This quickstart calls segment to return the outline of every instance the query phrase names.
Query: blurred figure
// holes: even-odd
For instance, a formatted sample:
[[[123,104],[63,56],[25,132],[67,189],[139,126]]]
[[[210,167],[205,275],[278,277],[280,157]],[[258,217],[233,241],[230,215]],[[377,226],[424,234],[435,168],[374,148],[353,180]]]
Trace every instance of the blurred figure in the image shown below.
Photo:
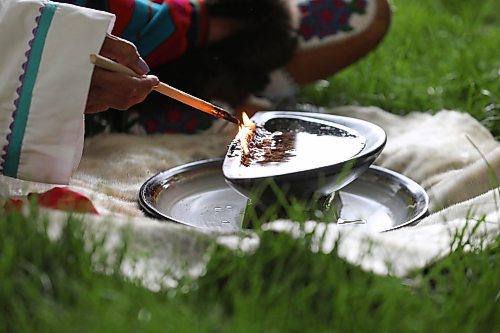
[[[147,0],[69,0],[77,3],[112,12],[118,17],[113,33],[129,40],[137,45],[139,52],[161,80],[201,98],[252,113],[264,107],[252,104],[253,96],[263,97],[268,101],[266,108],[272,108],[281,102],[294,96],[301,86],[332,75],[356,61],[375,48],[385,35],[390,25],[390,11],[387,0]],[[151,94],[146,101],[136,108],[139,112],[126,115],[116,113],[107,119],[128,126],[117,130],[128,131],[131,123],[135,123],[135,130],[141,133],[157,133],[174,132],[191,133],[208,128],[213,121],[211,117],[157,94]],[[123,116],[131,118],[124,121]]]

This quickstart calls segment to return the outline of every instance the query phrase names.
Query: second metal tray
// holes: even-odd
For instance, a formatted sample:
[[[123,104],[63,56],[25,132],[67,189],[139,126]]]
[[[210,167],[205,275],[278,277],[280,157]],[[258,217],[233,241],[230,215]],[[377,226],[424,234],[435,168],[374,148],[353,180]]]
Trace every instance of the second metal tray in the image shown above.
[[[195,162],[179,166],[160,173],[147,180],[140,189],[139,198],[140,205],[149,214],[158,218],[199,228],[233,231],[241,229],[244,215],[248,199],[237,192],[227,185],[221,170],[223,159],[214,159]],[[340,218],[344,220],[363,220],[359,227],[371,228],[376,231],[387,231],[414,224],[427,212],[428,204],[428,197],[423,188],[409,178],[395,172],[379,167],[371,166],[366,172],[339,192],[342,203]]]

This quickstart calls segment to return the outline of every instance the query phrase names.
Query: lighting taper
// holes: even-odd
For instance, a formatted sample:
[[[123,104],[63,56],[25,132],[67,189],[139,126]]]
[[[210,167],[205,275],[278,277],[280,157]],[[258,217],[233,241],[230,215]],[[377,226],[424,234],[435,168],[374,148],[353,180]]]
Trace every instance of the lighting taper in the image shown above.
[[[160,84],[153,89],[158,92],[206,113],[210,114],[218,118],[221,118],[236,124],[239,125],[239,120],[223,109],[217,106],[180,90],[162,82],[158,83]],[[111,71],[125,74],[133,76],[137,76],[137,74],[131,69],[112,60],[96,54],[90,54],[90,61],[98,67]]]

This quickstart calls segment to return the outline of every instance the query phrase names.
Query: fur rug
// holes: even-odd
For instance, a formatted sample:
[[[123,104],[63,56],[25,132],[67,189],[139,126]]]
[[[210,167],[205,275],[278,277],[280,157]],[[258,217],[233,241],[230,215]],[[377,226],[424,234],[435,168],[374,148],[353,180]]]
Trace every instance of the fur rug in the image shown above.
[[[456,230],[472,231],[475,219],[486,218],[471,240],[492,239],[500,232],[500,189],[495,187],[500,179],[500,145],[482,125],[467,114],[454,111],[441,111],[434,115],[415,112],[403,117],[392,114],[375,107],[360,107],[348,106],[329,110],[325,112],[368,120],[384,128],[388,136],[387,145],[375,164],[402,173],[422,185],[430,196],[430,214],[417,225],[385,233],[375,233],[361,227],[349,227],[332,224],[327,226],[327,236],[322,248],[328,252],[337,236],[344,235],[338,252],[348,260],[370,270],[383,274],[405,275],[410,269],[424,266],[449,252]],[[103,226],[115,236],[111,243],[121,241],[116,228],[127,225],[132,233],[129,255],[131,260],[125,269],[127,275],[140,277],[152,287],[157,286],[164,268],[188,263],[192,274],[203,269],[204,253],[212,238],[230,246],[258,246],[258,239],[251,234],[242,241],[234,235],[223,235],[208,231],[202,231],[169,222],[162,222],[146,217],[139,207],[137,197],[139,188],[148,178],[161,171],[191,161],[223,155],[234,134],[227,126],[224,132],[195,135],[171,135],[137,136],[118,134],[103,134],[87,140],[82,161],[68,187],[90,197],[101,216],[85,216],[85,221],[95,230],[101,230]],[[47,185],[22,182],[0,177],[2,195],[19,195],[29,192],[48,190]],[[295,225],[292,221],[274,221],[265,227],[292,232]],[[65,215],[56,211],[47,211],[55,222]],[[368,245],[372,251],[365,254]],[[169,283],[164,279],[159,283]]]

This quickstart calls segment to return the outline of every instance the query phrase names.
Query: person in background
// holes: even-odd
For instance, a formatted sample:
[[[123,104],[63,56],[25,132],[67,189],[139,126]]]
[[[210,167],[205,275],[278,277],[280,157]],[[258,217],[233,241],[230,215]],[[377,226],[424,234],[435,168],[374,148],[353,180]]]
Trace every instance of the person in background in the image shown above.
[[[157,76],[163,81],[196,96],[238,111],[254,112],[264,107],[254,103],[256,95],[261,102],[264,97],[269,110],[293,98],[300,87],[320,79],[327,78],[353,63],[375,48],[384,37],[390,25],[390,11],[387,0],[60,0],[115,13],[117,20],[113,33],[136,44],[140,53]],[[141,133],[195,133],[210,126],[214,118],[157,94],[151,94],[145,102],[133,108],[139,112],[121,113],[109,113],[111,124],[127,124],[124,128],[110,126],[116,131],[133,131]]]
[[[103,111],[111,107],[117,109],[127,109],[143,100],[159,82],[157,77],[147,74],[149,68],[141,58],[133,44],[110,34],[114,23],[115,16],[105,12],[54,2],[39,0],[0,0],[0,94],[0,173],[10,177],[47,183],[66,184],[79,162],[82,152],[84,136],[84,113],[93,113]],[[116,60],[134,70],[139,77],[131,77],[94,68],[88,58],[94,52]]]
[[[254,95],[264,97],[275,103],[294,95],[300,86],[331,75],[359,59],[375,47],[385,35],[390,23],[390,11],[386,0],[92,0],[68,0],[57,3],[39,0],[0,0],[0,44],[9,46],[0,53],[0,135],[3,139],[0,157],[0,169],[3,175],[50,183],[67,183],[81,156],[83,141],[83,112],[87,113],[87,131],[94,134],[92,114],[109,108],[125,110],[139,102],[134,112],[119,115],[119,123],[128,125],[118,130],[130,130],[131,124],[141,133],[160,133],[173,132],[192,133],[209,127],[213,118],[157,94],[152,94],[141,103],[158,82],[157,76],[145,76],[149,69],[163,80],[198,97],[225,104],[239,110],[247,108],[249,99]],[[95,68],[88,62],[88,54],[98,52],[131,68],[141,77],[132,77]]]

